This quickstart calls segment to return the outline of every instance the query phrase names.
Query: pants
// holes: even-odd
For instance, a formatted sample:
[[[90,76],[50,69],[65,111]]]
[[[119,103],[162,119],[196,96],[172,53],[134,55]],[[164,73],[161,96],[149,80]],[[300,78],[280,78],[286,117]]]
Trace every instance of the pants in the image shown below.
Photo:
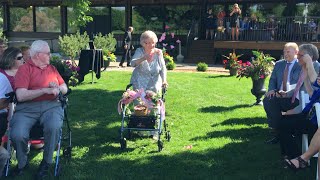
[[[8,152],[4,147],[0,146],[0,173],[2,172],[7,160],[11,157],[10,156]],[[7,127],[7,113],[1,113],[0,116],[0,138],[3,138],[1,137],[5,134]]]
[[[263,100],[264,109],[265,109],[267,115],[268,123],[269,127],[272,128],[277,129],[279,125],[279,121],[282,119],[282,115],[281,112],[284,112],[294,108],[299,105],[299,100],[297,99],[295,99],[294,103],[291,103],[291,97],[289,98],[280,98],[274,97],[270,98],[266,97]]]
[[[301,153],[301,135],[304,134],[308,134],[310,138],[311,137],[313,136],[317,129],[317,125],[310,123],[312,122],[308,119],[306,114],[299,113],[301,114],[285,115],[284,115],[279,123],[279,128],[280,132],[279,136],[280,140],[281,154],[289,156],[290,159],[294,158],[300,155]]]
[[[41,101],[39,102],[30,102],[20,103],[16,105],[16,110],[10,123],[11,138],[13,142],[13,146],[16,148],[16,152],[18,163],[18,167],[22,168],[26,165],[27,161],[28,142],[29,138],[30,131],[33,125],[35,125],[38,120],[43,127],[44,141],[45,143],[44,148],[43,159],[48,163],[52,163],[53,153],[57,145],[64,117],[64,113],[60,102],[56,101]]]
[[[130,47],[126,48],[128,49],[124,49],[124,53],[122,57],[121,61],[119,65],[122,66],[125,60],[127,61],[127,66],[130,66],[131,58],[131,53],[132,51]]]

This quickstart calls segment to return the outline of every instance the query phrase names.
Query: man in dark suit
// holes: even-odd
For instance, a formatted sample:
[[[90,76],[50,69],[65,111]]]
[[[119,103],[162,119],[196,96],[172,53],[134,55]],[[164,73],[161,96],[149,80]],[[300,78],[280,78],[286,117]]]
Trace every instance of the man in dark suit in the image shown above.
[[[278,125],[280,120],[282,116],[282,112],[285,112],[289,110],[293,109],[299,105],[299,101],[297,98],[292,104],[291,97],[285,96],[287,97],[282,97],[281,92],[284,92],[288,94],[293,94],[294,88],[295,84],[297,84],[301,71],[301,67],[298,62],[297,58],[298,50],[298,44],[290,42],[284,45],[284,60],[279,60],[275,65],[272,73],[270,78],[268,90],[263,101],[264,106],[267,116],[269,128],[270,128],[274,136],[270,139],[266,140],[266,143],[270,144],[274,144],[279,141],[278,134]]]
[[[121,61],[119,65],[120,67],[124,67],[123,64],[126,59],[127,62],[127,66],[130,66],[131,56],[131,52],[134,48],[133,44],[132,43],[132,37],[133,27],[131,26],[129,26],[127,31],[125,32],[124,37],[123,43],[124,53],[122,57]]]

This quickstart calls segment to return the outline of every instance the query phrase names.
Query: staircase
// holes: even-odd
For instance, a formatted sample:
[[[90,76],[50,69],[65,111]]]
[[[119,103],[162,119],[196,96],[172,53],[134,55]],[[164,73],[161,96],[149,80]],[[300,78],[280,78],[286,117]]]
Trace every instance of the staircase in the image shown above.
[[[193,63],[204,62],[208,64],[215,64],[215,59],[214,54],[215,56],[214,49],[214,41],[212,40],[194,40],[189,48],[187,57],[184,61],[184,63]]]

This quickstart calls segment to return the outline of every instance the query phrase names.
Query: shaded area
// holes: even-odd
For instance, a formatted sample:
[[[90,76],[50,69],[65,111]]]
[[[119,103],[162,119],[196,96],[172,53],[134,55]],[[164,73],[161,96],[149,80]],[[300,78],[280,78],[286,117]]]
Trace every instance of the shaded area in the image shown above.
[[[246,104],[238,104],[240,105],[229,106],[231,107],[219,106],[213,106],[201,108],[199,110],[200,112],[209,113],[213,113],[227,111],[231,111],[235,109],[241,108],[245,108],[252,107],[252,105]]]
[[[236,125],[234,124],[241,125],[245,125],[250,126],[258,124],[263,124],[267,123],[266,118],[258,117],[254,118],[231,118],[226,120],[221,123],[217,124],[213,124],[212,127],[214,127],[222,125]]]

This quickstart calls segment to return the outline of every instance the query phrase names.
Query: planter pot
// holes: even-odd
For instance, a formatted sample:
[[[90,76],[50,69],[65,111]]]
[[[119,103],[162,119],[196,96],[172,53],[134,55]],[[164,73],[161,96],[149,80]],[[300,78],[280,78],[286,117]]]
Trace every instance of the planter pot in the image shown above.
[[[262,101],[261,100],[262,96],[266,93],[265,84],[264,86],[265,80],[265,78],[261,78],[257,80],[252,79],[253,85],[252,90],[251,88],[251,92],[256,98],[256,102],[252,105],[262,105]]]
[[[237,68],[230,68],[229,70],[230,76],[234,76],[237,75]]]

